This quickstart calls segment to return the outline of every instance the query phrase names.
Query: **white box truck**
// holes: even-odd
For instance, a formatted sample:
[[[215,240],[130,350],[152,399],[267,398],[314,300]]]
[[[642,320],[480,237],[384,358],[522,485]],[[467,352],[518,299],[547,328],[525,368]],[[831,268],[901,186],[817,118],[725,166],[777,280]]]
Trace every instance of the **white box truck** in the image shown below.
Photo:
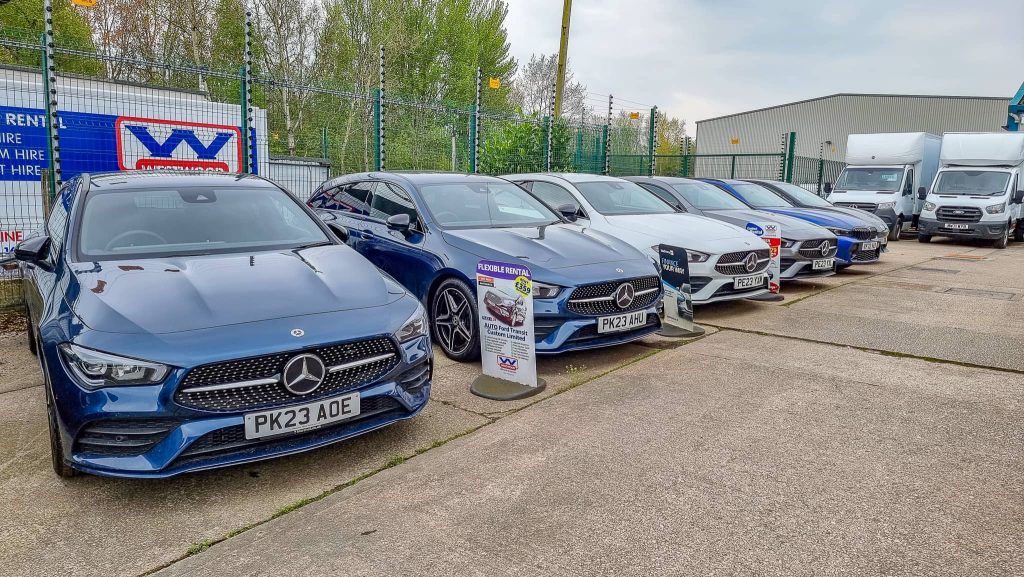
[[[916,227],[922,204],[919,200],[919,190],[931,182],[939,166],[941,137],[923,132],[904,133],[850,134],[847,141],[846,166],[827,198],[837,206],[856,208],[875,214],[885,221],[890,230],[889,240],[899,240],[899,233],[907,226]]]
[[[1024,163],[1024,133],[947,133],[943,135],[940,158],[941,166],[925,199],[919,222],[919,241],[928,243],[933,236],[960,237],[993,240],[995,248],[1005,248],[1011,235],[1018,241],[1024,240],[1024,230],[1021,226],[1021,203],[1024,198],[1024,185],[1021,174]]]

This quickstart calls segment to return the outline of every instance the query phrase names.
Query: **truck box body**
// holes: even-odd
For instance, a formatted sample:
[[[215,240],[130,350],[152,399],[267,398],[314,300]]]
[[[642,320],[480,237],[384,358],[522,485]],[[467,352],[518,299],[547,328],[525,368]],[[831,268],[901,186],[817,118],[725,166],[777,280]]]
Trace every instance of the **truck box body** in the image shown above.
[[[934,151],[939,149],[942,140],[940,136],[922,132],[908,133],[852,134],[848,136],[846,161],[848,165],[902,165],[915,164],[934,156]]]
[[[1017,166],[1024,163],[1024,133],[1008,133],[946,133],[943,137],[940,158],[943,166]]]

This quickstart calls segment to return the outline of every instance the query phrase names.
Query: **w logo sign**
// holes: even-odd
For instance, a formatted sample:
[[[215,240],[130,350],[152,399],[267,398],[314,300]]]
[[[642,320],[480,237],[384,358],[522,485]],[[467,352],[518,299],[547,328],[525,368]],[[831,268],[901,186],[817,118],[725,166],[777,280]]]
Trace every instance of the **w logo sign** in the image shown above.
[[[242,143],[240,130],[234,126],[205,124],[127,117],[119,117],[115,124],[119,165],[122,170],[151,169],[199,170],[225,172],[241,172]]]
[[[518,359],[497,355],[497,363],[500,368],[506,370],[514,372],[518,370]]]

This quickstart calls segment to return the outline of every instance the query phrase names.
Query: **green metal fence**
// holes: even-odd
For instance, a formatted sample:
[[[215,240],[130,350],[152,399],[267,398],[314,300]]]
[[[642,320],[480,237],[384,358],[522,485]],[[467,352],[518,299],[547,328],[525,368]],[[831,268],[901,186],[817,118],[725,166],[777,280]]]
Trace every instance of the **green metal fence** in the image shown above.
[[[808,157],[796,156],[794,163],[794,168],[791,182],[825,197],[825,183],[835,183],[846,164],[839,161]]]

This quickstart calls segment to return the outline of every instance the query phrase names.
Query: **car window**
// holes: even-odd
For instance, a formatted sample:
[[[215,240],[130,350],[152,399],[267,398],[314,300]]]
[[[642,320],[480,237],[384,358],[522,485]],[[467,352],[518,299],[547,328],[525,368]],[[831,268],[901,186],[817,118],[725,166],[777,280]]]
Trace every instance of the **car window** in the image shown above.
[[[51,264],[56,263],[65,245],[67,230],[68,208],[81,181],[74,179],[59,191],[54,202],[46,225],[47,233],[50,239],[50,246],[46,260]]]
[[[277,188],[241,186],[233,187],[192,186],[177,188],[120,188],[106,190],[94,183],[84,202],[77,234],[77,251],[83,260],[104,260],[192,255],[285,249],[330,242],[323,230],[293,197]]]
[[[469,228],[539,226],[561,222],[559,216],[528,192],[516,185],[505,182],[472,182],[422,185],[419,192],[434,221],[446,228]]]
[[[369,200],[374,190],[376,182],[356,182],[342,185],[331,195],[330,200],[326,201],[322,207],[326,209],[352,212],[364,215],[370,214]]]
[[[792,207],[793,205],[772,191],[759,185],[745,183],[740,184],[730,184],[731,187],[737,191],[746,203],[756,208],[785,208]]]
[[[774,182],[773,185],[795,199],[800,203],[812,207],[820,207],[825,208],[833,206],[830,202],[824,199],[816,194],[796,185],[782,182]]]
[[[683,211],[686,212],[686,210],[677,199],[668,192],[658,186],[646,183],[638,183],[641,187],[650,192],[666,203]]]
[[[669,213],[675,213],[674,209],[648,191],[632,182],[626,181],[606,180],[608,181],[579,182],[575,183],[576,187],[597,212],[607,215],[627,215]]]
[[[384,220],[398,214],[408,214],[411,223],[417,223],[417,215],[415,206],[407,193],[400,187],[391,183],[381,182],[377,184],[370,205],[370,216],[377,219]]]
[[[692,182],[678,182],[671,185],[677,192],[691,204],[701,210],[733,210],[749,208],[744,203],[725,191],[706,182],[694,181]]]
[[[556,209],[564,205],[570,204],[579,206],[579,202],[575,199],[569,191],[558,185],[542,181],[532,181],[531,192],[551,207]]]

